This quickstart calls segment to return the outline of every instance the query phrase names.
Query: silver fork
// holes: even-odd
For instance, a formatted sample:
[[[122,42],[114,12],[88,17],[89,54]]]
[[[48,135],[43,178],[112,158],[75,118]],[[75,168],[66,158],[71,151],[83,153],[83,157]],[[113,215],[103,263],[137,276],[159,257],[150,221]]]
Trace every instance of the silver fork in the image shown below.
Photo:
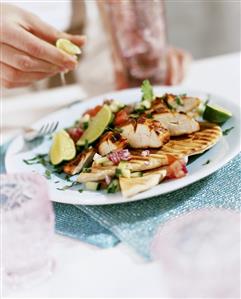
[[[26,142],[32,142],[38,139],[42,138],[55,132],[59,124],[59,123],[57,120],[56,122],[46,123],[41,126],[40,129],[37,130],[29,127],[30,128],[25,128],[23,129],[24,133],[23,132],[23,137]]]

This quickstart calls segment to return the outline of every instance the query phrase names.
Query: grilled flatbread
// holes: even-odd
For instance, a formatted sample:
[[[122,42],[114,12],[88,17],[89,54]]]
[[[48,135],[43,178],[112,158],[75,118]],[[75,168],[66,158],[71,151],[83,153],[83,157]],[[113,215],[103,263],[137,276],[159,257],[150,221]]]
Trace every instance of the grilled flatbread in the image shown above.
[[[120,177],[119,180],[120,185],[122,194],[125,197],[130,197],[147,190],[157,185],[165,178],[166,174],[166,170],[156,170],[155,172],[151,173],[143,174],[143,177],[129,178]]]
[[[178,155],[182,154],[185,156],[189,156],[193,155],[200,154],[207,150],[216,144],[222,135],[222,129],[217,125],[205,122],[200,124],[200,131],[191,134],[176,138],[173,138],[160,149],[159,153],[163,154],[167,154]]]

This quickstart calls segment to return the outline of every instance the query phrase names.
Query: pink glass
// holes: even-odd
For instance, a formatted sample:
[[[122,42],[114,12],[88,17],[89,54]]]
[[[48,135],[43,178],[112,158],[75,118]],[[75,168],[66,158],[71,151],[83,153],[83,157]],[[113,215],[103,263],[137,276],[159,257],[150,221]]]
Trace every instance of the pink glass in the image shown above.
[[[163,0],[98,0],[100,11],[110,38],[115,72],[116,88],[124,88],[130,86],[139,86],[144,79],[148,79],[153,83],[163,83],[166,75],[166,32]]]
[[[52,273],[53,261],[50,255],[50,251],[52,239],[54,232],[54,215],[52,206],[48,194],[47,184],[41,176],[29,173],[24,173],[20,174],[0,175],[0,184],[1,188],[0,193],[1,215],[2,224],[1,233],[2,246],[1,247],[3,283],[3,287],[10,288],[26,287],[42,280],[47,277]]]
[[[152,243],[152,255],[155,260],[159,260],[163,275],[166,279],[166,283],[171,298],[240,298],[240,213],[221,209],[202,209],[181,216],[167,223],[159,229]]]

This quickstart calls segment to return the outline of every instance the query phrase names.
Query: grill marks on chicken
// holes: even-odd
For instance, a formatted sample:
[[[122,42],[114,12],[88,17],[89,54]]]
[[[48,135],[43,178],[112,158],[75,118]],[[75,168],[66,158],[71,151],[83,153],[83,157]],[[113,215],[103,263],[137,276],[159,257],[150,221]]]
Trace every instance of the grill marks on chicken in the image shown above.
[[[98,146],[98,151],[100,155],[104,156],[114,151],[124,149],[128,144],[128,143],[127,139],[122,137],[120,133],[116,132],[108,131],[110,132],[106,132],[100,139]]]
[[[122,130],[121,134],[127,141],[131,148],[159,148],[169,140],[170,136],[168,130],[164,127],[157,121],[145,117],[141,117],[135,121],[134,119],[128,123],[122,126],[121,129]]]
[[[88,167],[92,162],[95,151],[93,148],[89,148],[89,149],[84,151],[80,153],[72,160],[66,164],[64,165],[63,170],[66,174],[73,175],[74,175],[80,172],[84,167]]]

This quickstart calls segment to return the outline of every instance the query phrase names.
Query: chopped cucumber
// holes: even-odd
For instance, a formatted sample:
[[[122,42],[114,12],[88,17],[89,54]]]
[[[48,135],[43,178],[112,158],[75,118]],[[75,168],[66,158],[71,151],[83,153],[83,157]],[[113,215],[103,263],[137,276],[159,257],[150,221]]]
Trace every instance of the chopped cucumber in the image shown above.
[[[143,173],[141,172],[135,172],[131,173],[131,178],[140,177],[144,176],[143,175]]]
[[[119,174],[117,175],[124,177],[129,178],[131,177],[131,173],[129,168],[128,170],[128,164],[126,162],[122,161],[121,161],[118,166],[116,172],[117,173]]]
[[[107,193],[115,193],[119,191],[120,190],[119,181],[117,179],[113,179],[109,185],[108,185],[107,189]]]
[[[87,190],[96,191],[99,189],[100,183],[96,182],[86,182],[85,185],[85,187]]]

